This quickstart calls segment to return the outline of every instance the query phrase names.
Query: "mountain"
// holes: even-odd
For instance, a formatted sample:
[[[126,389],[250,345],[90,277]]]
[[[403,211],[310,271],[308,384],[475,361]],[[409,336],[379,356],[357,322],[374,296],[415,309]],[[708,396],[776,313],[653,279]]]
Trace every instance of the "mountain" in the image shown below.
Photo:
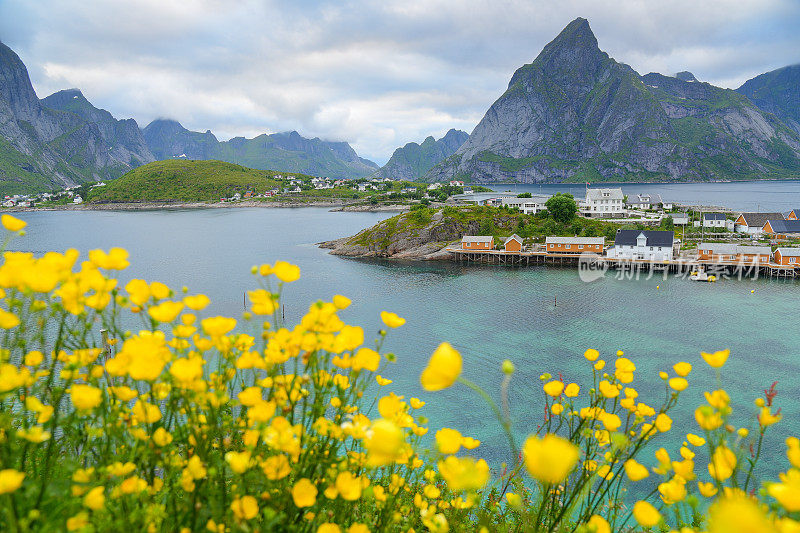
[[[477,182],[553,182],[748,179],[800,177],[800,136],[776,117],[762,112],[742,94],[697,81],[687,72],[678,78],[654,74],[643,76],[601,51],[586,19],[579,18],[570,23],[532,62],[517,69],[505,90],[456,153],[434,167],[423,177],[423,181],[445,181],[456,177]]]
[[[295,131],[268,135],[263,134],[251,139],[236,137],[227,141],[220,141],[209,131],[202,133],[190,131],[174,120],[157,119],[143,129],[144,138],[153,154],[160,159],[183,157],[190,159],[214,159],[242,165],[256,169],[299,173],[336,178],[359,178],[373,173],[378,167],[375,163],[359,157],[348,143],[323,141],[318,138],[310,139],[304,138]]]
[[[744,83],[737,91],[746,96],[763,111],[774,114],[800,135],[800,64],[782,68],[762,74]]]
[[[420,178],[435,165],[456,152],[469,136],[466,132],[450,129],[445,136],[436,141],[431,135],[425,139],[422,144],[411,142],[400,148],[396,149],[388,162],[374,174],[381,177],[414,181]]]
[[[128,162],[131,167],[136,167],[156,160],[147,145],[140,129],[134,119],[116,120],[109,111],[94,107],[83,95],[79,89],[70,89],[57,92],[41,100],[42,105],[50,109],[72,113],[78,116],[88,123],[96,125],[101,136],[110,149],[110,155],[113,159],[123,162]]]
[[[110,144],[96,123],[90,121],[75,112],[50,107],[38,99],[30,81],[26,67],[17,54],[0,42],[0,195],[49,189],[120,176],[134,166],[152,160],[152,156],[140,142],[138,146],[126,146],[128,137],[136,134],[133,128],[137,129],[135,122],[121,128],[120,138]]]

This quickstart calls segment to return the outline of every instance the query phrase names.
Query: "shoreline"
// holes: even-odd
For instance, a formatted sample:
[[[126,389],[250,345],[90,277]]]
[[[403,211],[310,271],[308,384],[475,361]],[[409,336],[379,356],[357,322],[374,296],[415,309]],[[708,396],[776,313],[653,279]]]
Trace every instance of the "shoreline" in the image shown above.
[[[409,210],[409,206],[399,204],[377,205],[350,204],[339,202],[326,201],[304,202],[269,202],[241,201],[239,202],[160,202],[84,204],[71,204],[36,207],[21,207],[1,208],[1,212],[18,212],[75,211],[141,211],[164,210],[202,209],[270,208],[278,209],[311,207],[322,208],[330,208],[331,212],[403,212]]]

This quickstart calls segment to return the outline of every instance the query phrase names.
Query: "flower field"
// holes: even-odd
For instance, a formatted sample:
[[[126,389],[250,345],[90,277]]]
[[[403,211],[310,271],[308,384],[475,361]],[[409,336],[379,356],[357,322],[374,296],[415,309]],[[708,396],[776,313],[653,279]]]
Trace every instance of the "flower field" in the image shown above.
[[[445,531],[610,533],[616,531],[800,532],[800,439],[786,438],[786,457],[769,458],[786,466],[777,480],[758,479],[764,433],[781,427],[774,387],[755,399],[751,413],[734,413],[722,378],[728,350],[702,353],[703,369],[678,361],[661,372],[664,388],[659,398],[641,398],[635,387],[636,364],[622,353],[602,354],[592,348],[575,356],[585,358],[585,383],[566,383],[546,372],[540,376],[546,415],[531,424],[524,442],[516,442],[508,396],[515,370],[510,360],[496,368],[505,376],[500,390],[487,392],[462,377],[462,356],[446,342],[437,348],[419,379],[424,390],[435,391],[455,386],[488,402],[507,438],[511,461],[495,471],[481,457],[481,442],[455,428],[441,428],[426,418],[424,401],[397,395],[381,372],[403,358],[382,350],[384,339],[406,321],[392,312],[380,314],[385,327],[375,339],[366,339],[362,328],[344,323],[337,314],[351,303],[344,295],[311,304],[298,325],[282,324],[281,296],[301,274],[298,267],[283,261],[254,267],[248,311],[238,318],[207,315],[208,297],[137,278],[121,286],[114,277],[129,264],[125,249],[93,250],[82,264],[76,250],[38,256],[5,251],[0,277],[0,531],[309,532]],[[690,428],[674,428],[670,413],[690,385],[693,372],[715,373],[718,385],[694,411],[696,425]],[[25,222],[2,214],[7,239],[24,237]],[[657,443],[662,433],[685,431],[680,448],[667,450]],[[422,439],[430,430],[432,450]]]

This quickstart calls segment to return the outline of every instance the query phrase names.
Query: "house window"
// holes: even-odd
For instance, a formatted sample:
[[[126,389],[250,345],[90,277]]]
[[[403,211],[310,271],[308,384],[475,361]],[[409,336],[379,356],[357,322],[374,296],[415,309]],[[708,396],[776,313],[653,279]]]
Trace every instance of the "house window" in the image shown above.
[[[550,248],[554,248],[554,244],[551,243],[549,246]]]
[[[793,257],[789,259],[789,263],[794,263],[796,262],[796,258],[794,257]]]
[[[571,249],[571,245],[569,244],[567,244],[566,247],[566,249]]]
[[[581,250],[585,247],[582,245],[578,245],[578,249]]]
[[[655,248],[651,246],[650,249],[650,251],[653,251],[654,249]]]

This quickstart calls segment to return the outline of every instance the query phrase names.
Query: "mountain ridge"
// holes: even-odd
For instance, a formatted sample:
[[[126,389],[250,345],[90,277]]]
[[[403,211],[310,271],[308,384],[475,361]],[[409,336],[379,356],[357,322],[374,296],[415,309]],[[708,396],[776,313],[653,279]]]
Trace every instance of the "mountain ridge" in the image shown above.
[[[428,136],[422,143],[410,142],[394,151],[389,161],[374,174],[379,177],[400,179],[413,181],[421,177],[436,164],[453,154],[464,142],[469,136],[465,131],[450,129],[444,136],[437,140],[432,136]]]
[[[567,25],[531,62],[515,70],[506,90],[490,107],[469,138],[455,154],[434,167],[421,179],[431,182],[459,178],[478,182],[643,181],[779,178],[800,177],[800,137],[777,118],[763,113],[743,95],[698,81],[688,72],[679,73],[682,79],[655,74],[641,76],[629,66],[613,59],[600,49],[587,20],[579,17]]]

